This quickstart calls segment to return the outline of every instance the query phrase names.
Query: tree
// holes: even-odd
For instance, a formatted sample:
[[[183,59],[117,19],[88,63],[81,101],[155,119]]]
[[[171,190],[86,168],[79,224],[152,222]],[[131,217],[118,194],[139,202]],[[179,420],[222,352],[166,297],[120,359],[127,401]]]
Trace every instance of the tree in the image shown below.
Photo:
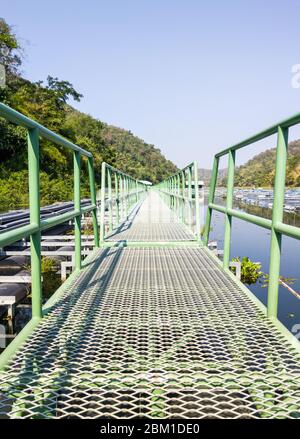
[[[15,34],[13,33],[11,25],[10,27],[3,18],[0,18],[0,63],[5,67],[7,75],[11,74],[18,75],[19,68],[22,62],[21,48]]]
[[[83,95],[79,93],[74,89],[72,84],[68,81],[63,80],[61,81],[56,77],[48,76],[47,79],[47,84],[45,88],[48,90],[51,90],[56,97],[57,102],[59,105],[66,104],[71,96],[74,100],[79,102]]]

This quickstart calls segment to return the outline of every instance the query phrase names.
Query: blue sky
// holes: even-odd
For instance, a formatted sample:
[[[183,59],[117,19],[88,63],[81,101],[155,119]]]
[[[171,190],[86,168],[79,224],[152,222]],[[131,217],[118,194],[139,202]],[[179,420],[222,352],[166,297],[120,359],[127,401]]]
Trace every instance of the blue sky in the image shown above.
[[[23,67],[24,76],[32,80],[45,79],[48,74],[69,80],[85,98],[74,106],[108,123],[129,129],[135,134],[160,148],[166,156],[181,167],[195,158],[201,167],[210,167],[214,153],[280,120],[300,111],[300,90],[291,86],[292,66],[300,63],[299,29],[300,3],[295,0],[278,1],[218,0],[205,1],[197,0],[113,0],[57,1],[12,0],[2,3],[0,15],[12,24],[25,49],[26,57]],[[243,161],[254,154],[251,148],[245,152],[239,152],[238,161]],[[272,139],[255,150],[274,144]]]

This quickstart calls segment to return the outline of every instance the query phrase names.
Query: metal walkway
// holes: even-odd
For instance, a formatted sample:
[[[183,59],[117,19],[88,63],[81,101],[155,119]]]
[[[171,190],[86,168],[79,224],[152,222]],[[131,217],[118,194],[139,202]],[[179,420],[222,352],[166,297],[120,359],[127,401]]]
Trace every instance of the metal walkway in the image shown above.
[[[269,321],[255,301],[219,264],[207,248],[189,245],[194,237],[155,192],[151,191],[141,205],[137,207],[127,221],[107,238],[110,247],[97,250],[84,264],[84,268],[76,279],[63,288],[56,300],[46,306],[48,312],[0,377],[0,417],[45,418],[97,418],[101,417],[124,418],[139,417],[162,418],[294,418],[300,417],[300,355],[277,326]],[[179,247],[153,247],[125,248],[111,241],[187,241]]]
[[[150,191],[145,200],[140,203],[131,213],[126,221],[110,234],[106,237],[108,241],[124,241],[143,242],[190,241],[196,240],[194,236],[188,228],[181,222],[176,214],[163,202],[158,193],[154,191]]]

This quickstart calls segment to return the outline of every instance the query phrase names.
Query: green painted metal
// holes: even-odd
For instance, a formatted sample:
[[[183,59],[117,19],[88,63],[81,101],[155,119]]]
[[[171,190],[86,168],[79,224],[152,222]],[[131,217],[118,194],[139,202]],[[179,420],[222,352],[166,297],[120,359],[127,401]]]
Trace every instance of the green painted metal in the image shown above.
[[[300,402],[299,386],[300,358],[299,343],[294,345],[294,341],[280,325],[267,319],[264,308],[244,286],[205,248],[195,247],[184,248],[105,248],[96,250],[86,266],[46,309],[45,317],[26,335],[26,342],[0,375],[0,412],[11,418],[130,418],[135,417],[156,418],[239,418],[299,418]]]
[[[16,355],[19,349],[21,349],[26,341],[32,334],[37,327],[41,320],[39,317],[33,317],[29,322],[17,335],[0,355],[0,371],[7,367],[11,362]],[[71,273],[67,279],[58,289],[48,300],[42,307],[42,316],[44,317],[53,310],[53,307],[63,295],[73,286],[75,281],[79,278],[81,272],[76,270]],[[94,251],[83,260],[82,266],[84,267],[88,266],[89,262],[94,258]]]
[[[105,214],[105,205],[106,185],[106,163],[102,161],[101,174],[101,185],[100,214],[100,243],[101,245],[104,241],[105,231],[105,220],[104,222]]]
[[[230,150],[237,150],[261,140],[270,136],[278,133],[278,127],[285,128],[289,128],[296,125],[300,123],[300,113],[297,114],[274,125],[248,138],[241,142],[223,150],[221,152],[217,153],[215,157],[220,157],[229,153]]]
[[[194,161],[165,180],[156,185],[155,188],[160,192],[161,196],[166,203],[176,214],[181,221],[195,234],[198,241],[201,242],[200,200],[199,193],[198,166],[196,161]],[[193,189],[193,183],[194,185],[194,192]]]
[[[274,229],[275,224],[283,222],[283,214],[285,190],[286,167],[288,143],[288,128],[283,128],[279,125],[278,130],[278,139],[276,155],[276,168],[275,173],[274,196],[272,218],[272,227],[271,234],[270,255],[269,277],[268,300],[268,315],[270,318],[277,317],[279,280],[280,272],[281,244],[282,234]]]
[[[50,136],[49,131],[9,109],[7,119],[17,121],[28,129],[29,192],[30,200],[30,224],[0,235],[0,245],[10,243],[25,236],[31,236],[33,318],[0,357],[0,391],[0,417],[3,412],[10,417],[40,418],[61,417],[130,417],[143,415],[147,417],[173,417],[176,413],[183,417],[233,417],[264,418],[299,417],[300,403],[300,343],[276,320],[281,238],[282,234],[300,239],[300,229],[282,223],[288,123],[277,126],[278,136],[273,216],[271,221],[233,209],[235,151],[242,146],[228,148],[228,181],[226,207],[214,203],[220,153],[214,159],[203,244],[208,245],[212,211],[217,210],[226,215],[224,266],[200,241],[200,226],[198,168],[196,161],[150,190],[142,183],[105,163],[101,169],[100,241],[101,247],[81,262],[81,214],[92,212],[95,246],[99,245],[94,169],[92,156],[80,148],[54,135],[53,141],[74,150],[74,211],[40,221],[39,168],[39,136]],[[229,270],[231,222],[234,216],[271,230],[270,284],[267,309]],[[68,220],[75,220],[75,254],[76,270],[43,307],[41,294],[40,231]],[[80,208],[80,180],[81,158],[85,155],[88,159],[91,205]],[[187,209],[195,218],[194,235],[185,227]],[[111,234],[106,234],[107,226]]]
[[[99,231],[97,219],[97,206],[96,193],[95,180],[94,167],[93,158],[89,156],[88,161],[89,182],[90,188],[91,202],[94,207],[92,211],[93,230],[94,236],[94,243],[96,248],[99,247]]]
[[[300,123],[300,114],[298,114],[265,130],[241,142],[226,149],[215,155],[211,179],[205,230],[204,235],[204,244],[208,245],[212,211],[216,210],[225,214],[224,258],[223,262],[224,268],[228,268],[230,256],[231,224],[232,216],[265,228],[271,230],[270,257],[267,313],[269,318],[276,319],[278,310],[278,299],[282,234],[296,239],[300,239],[300,228],[288,225],[283,223],[283,212],[285,188],[285,178],[288,143],[288,128]],[[234,183],[235,151],[267,137],[277,133],[277,143],[273,210],[272,217],[272,221],[261,217],[236,210],[232,208],[232,203]],[[228,167],[227,196],[226,207],[218,205],[214,203],[219,157],[228,154]]]
[[[39,319],[42,315],[42,296],[41,273],[41,239],[40,216],[40,190],[39,167],[39,134],[36,128],[28,129],[28,156],[29,188],[30,221],[31,225],[38,226],[38,230],[30,235],[31,249],[31,268],[32,284],[31,288],[32,298],[32,316]]]
[[[108,197],[109,203],[108,202],[109,219],[109,232],[111,232],[113,228],[113,212],[112,201],[113,203],[112,196],[112,174],[110,169],[108,169],[107,172],[108,193]]]
[[[79,151],[75,151],[74,153],[74,206],[75,210],[80,211],[81,202],[80,189],[80,177],[81,159]],[[74,219],[75,229],[75,269],[80,271],[81,267],[81,213],[76,215]]]
[[[12,109],[4,104],[0,103],[0,116],[11,122],[27,128],[28,162],[30,224],[2,233],[0,237],[0,246],[4,247],[26,237],[30,237],[31,244],[30,248],[31,254],[31,271],[32,283],[31,287],[32,305],[32,320],[22,332],[22,334],[28,334],[30,330],[42,316],[42,296],[41,273],[41,231],[45,230],[70,220],[74,219],[75,229],[75,266],[78,271],[81,267],[81,215],[92,212],[95,240],[95,246],[99,246],[98,229],[96,211],[96,197],[94,171],[92,154],[76,145],[59,135],[49,130],[31,119]],[[59,214],[53,217],[41,220],[40,215],[40,152],[39,137],[46,139],[55,144],[73,150],[74,160],[74,210],[63,214]],[[88,160],[89,179],[91,198],[91,204],[81,209],[80,192],[80,160],[81,156],[86,156]],[[8,351],[6,349],[2,355],[9,356],[9,352],[13,352],[13,343]]]
[[[39,230],[39,226],[35,224],[30,224],[2,233],[1,232],[0,239],[0,247],[4,247],[9,245],[23,238],[27,237],[36,232]]]
[[[217,183],[218,169],[219,164],[219,160],[216,156],[214,159],[212,171],[208,201],[208,205],[207,210],[205,228],[203,238],[203,242],[207,247],[209,238],[209,233],[211,226],[212,213],[213,207],[212,209],[212,204],[214,200],[216,187]]]
[[[0,116],[11,122],[15,123],[17,125],[22,126],[28,129],[37,129],[40,136],[60,146],[65,147],[78,152],[87,157],[92,157],[92,154],[61,136],[48,129],[42,125],[31,119],[25,116],[17,111],[2,103],[0,103]]]
[[[228,209],[232,209],[233,203],[234,179],[235,157],[235,151],[230,150],[228,156],[228,168],[227,185],[226,208],[225,226],[224,241],[224,251],[223,264],[224,268],[229,268],[230,256],[231,232],[232,222],[232,217],[228,211]]]
[[[119,224],[120,222],[120,211],[119,194],[119,178],[118,174],[115,173],[115,189],[116,207],[116,224]]]
[[[199,190],[198,171],[198,166],[196,161],[195,160],[193,164],[194,172],[194,177],[195,197],[195,214],[196,230],[196,234],[198,241],[201,241],[201,232],[200,213],[200,208],[199,201],[200,203],[199,194]]]
[[[100,217],[100,245],[104,245],[105,239],[126,219],[134,207],[142,198],[146,191],[146,185],[138,180],[130,176],[108,164],[103,161],[101,171],[101,194]],[[107,208],[108,215],[105,214]]]

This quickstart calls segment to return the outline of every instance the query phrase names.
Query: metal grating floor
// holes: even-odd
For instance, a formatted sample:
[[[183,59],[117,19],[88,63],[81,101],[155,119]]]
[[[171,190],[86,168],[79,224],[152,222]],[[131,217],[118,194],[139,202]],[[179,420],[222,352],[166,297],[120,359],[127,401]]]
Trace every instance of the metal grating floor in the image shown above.
[[[160,197],[157,192],[152,190],[148,192],[146,199],[131,213],[128,219],[110,234],[106,238],[107,241],[140,241],[145,242],[150,241],[154,242],[175,241],[192,241],[196,238],[179,219],[175,213],[166,205]]]
[[[93,260],[53,307],[0,378],[0,417],[47,418],[97,418],[101,417],[122,418],[140,417],[159,418],[292,418],[300,417],[300,356],[277,329],[203,248],[122,248],[112,247],[97,251]]]

